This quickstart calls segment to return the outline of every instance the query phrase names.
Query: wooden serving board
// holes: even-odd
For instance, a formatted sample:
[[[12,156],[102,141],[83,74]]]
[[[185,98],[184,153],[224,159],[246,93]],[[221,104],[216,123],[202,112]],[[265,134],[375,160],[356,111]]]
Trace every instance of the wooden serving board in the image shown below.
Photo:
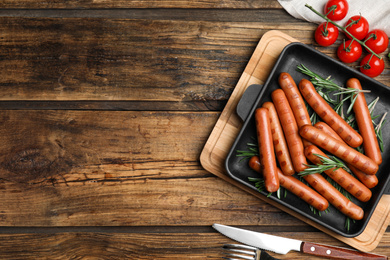
[[[390,195],[384,195],[379,202],[376,209],[364,231],[360,235],[353,238],[347,238],[336,233],[273,201],[244,185],[236,181],[227,175],[224,164],[227,155],[232,145],[242,126],[241,120],[236,113],[236,107],[242,95],[250,84],[264,84],[278,57],[285,46],[292,42],[296,42],[297,40],[279,31],[273,30],[263,35],[246,67],[235,88],[227,104],[221,114],[208,140],[205,145],[200,157],[201,164],[205,169],[228,182],[233,184],[274,206],[292,215],[324,232],[353,247],[362,251],[371,251],[375,249],[379,243],[390,221]]]

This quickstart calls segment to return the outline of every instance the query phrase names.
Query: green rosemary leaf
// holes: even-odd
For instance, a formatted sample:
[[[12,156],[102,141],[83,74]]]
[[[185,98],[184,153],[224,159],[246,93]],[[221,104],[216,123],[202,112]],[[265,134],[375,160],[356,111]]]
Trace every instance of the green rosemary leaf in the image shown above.
[[[346,217],[344,226],[347,231],[349,231],[351,227],[351,222],[354,223],[355,223],[355,220],[350,218],[351,217]]]
[[[385,118],[387,115],[387,111],[382,117],[380,121],[376,127],[375,126],[375,131],[378,139],[379,147],[380,145],[380,149],[383,153],[384,147],[383,143],[382,128],[383,126],[386,121]]]
[[[347,168],[345,164],[340,160],[337,157],[331,156],[328,158],[318,154],[313,154],[320,158],[322,164],[308,165],[306,163],[307,168],[304,170],[298,173],[298,175],[303,176],[316,173],[322,173],[326,171],[331,169],[336,170],[340,168],[347,170]]]
[[[265,189],[265,183],[263,178],[258,178],[248,177],[248,180],[252,182],[255,182],[255,184],[254,184],[258,191],[263,192],[267,191]],[[267,195],[267,197],[271,196],[272,194],[270,191]]]
[[[357,94],[361,92],[371,92],[369,91],[343,87],[338,85],[332,81],[330,76],[326,78],[324,78],[312,71],[302,64],[297,66],[297,70],[302,73],[310,77],[310,80],[316,87],[317,92],[330,104],[335,107],[335,111],[337,111],[339,115],[343,115],[343,110],[342,108],[345,101],[349,99],[351,102],[347,110],[348,115],[352,110],[357,97],[356,93]],[[333,99],[330,95],[336,96],[345,95],[347,98],[339,99]]]
[[[352,110],[358,96],[359,95],[353,95],[353,94],[349,97],[351,98],[351,102],[350,105],[347,110],[347,114],[351,114],[350,113]]]
[[[379,140],[379,144],[381,152],[383,152],[384,148],[382,134],[382,129],[380,128],[378,132],[378,136],[377,134]]]
[[[240,161],[240,162],[244,160],[249,159],[254,156],[257,156],[259,154],[258,149],[258,145],[255,143],[247,143],[247,150],[236,150],[236,156],[239,157],[243,157]]]

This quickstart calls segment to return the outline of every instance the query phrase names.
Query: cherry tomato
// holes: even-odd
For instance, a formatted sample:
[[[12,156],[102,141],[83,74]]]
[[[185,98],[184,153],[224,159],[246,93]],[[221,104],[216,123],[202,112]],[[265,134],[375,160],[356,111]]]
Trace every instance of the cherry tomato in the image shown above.
[[[359,43],[354,40],[348,40],[339,46],[337,51],[337,55],[342,62],[346,63],[350,63],[354,62],[358,60],[362,54],[362,47]]]
[[[333,44],[337,39],[339,34],[339,30],[336,26],[332,24],[327,22],[322,22],[317,28],[315,32],[315,39],[318,44],[322,46],[329,46]]]
[[[347,21],[346,26],[345,26],[347,31],[353,35],[353,36],[359,40],[363,40],[366,36],[369,30],[369,24],[367,20],[363,17],[360,15],[357,15],[353,16]],[[346,34],[346,36],[350,39],[351,39],[350,35]]]
[[[368,54],[361,60],[360,65],[360,71],[364,74],[370,77],[375,77],[379,75],[383,72],[384,68],[384,60],[382,59],[380,59],[374,55],[370,54]]]
[[[375,29],[375,30],[370,31],[367,35],[365,39],[365,43],[367,46],[368,47],[377,54],[384,52],[387,48],[389,43],[389,41],[388,37],[384,31],[379,29]]]
[[[324,13],[329,19],[333,21],[337,21],[341,20],[346,17],[349,7],[348,2],[345,0],[329,0],[326,4],[324,8]]]

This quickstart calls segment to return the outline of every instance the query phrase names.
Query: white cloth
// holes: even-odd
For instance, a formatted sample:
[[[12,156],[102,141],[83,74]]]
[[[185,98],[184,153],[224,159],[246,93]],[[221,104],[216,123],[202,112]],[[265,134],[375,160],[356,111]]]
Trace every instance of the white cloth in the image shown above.
[[[390,0],[349,0],[348,2],[349,8],[347,16],[342,21],[336,21],[337,24],[344,26],[350,17],[361,14],[369,23],[369,30],[378,29],[383,29],[390,38]],[[322,14],[324,10],[323,10],[327,0],[277,0],[289,14],[298,19],[304,20],[318,24],[325,21],[325,20],[306,7],[305,4],[309,5]]]

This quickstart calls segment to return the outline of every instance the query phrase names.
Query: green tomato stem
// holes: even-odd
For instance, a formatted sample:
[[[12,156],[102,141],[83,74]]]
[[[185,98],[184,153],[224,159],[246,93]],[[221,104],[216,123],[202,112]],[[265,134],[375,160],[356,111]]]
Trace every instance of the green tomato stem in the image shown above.
[[[327,21],[331,23],[340,29],[345,33],[349,35],[350,37],[363,46],[370,52],[378,58],[381,59],[383,58],[377,54],[366,45],[365,42],[359,40],[355,37],[348,31],[347,32],[346,28],[339,25],[327,17],[320,13],[311,6],[307,4],[305,4],[305,7],[309,8],[312,11]]]

